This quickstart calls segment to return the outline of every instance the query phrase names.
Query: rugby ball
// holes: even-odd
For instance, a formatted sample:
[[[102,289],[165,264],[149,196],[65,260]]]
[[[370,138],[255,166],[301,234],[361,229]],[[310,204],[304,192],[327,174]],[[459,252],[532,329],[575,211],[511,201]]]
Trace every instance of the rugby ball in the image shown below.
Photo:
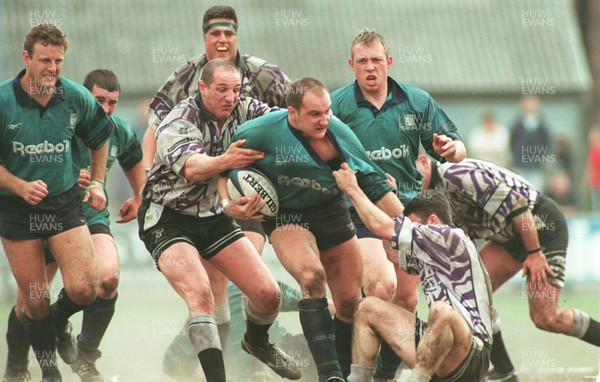
[[[266,217],[275,217],[278,211],[279,205],[278,198],[274,184],[270,181],[268,177],[261,172],[253,168],[238,168],[230,171],[227,183],[227,189],[229,194],[232,199],[238,198],[243,196],[250,197],[258,193],[262,201],[265,205],[259,212]]]

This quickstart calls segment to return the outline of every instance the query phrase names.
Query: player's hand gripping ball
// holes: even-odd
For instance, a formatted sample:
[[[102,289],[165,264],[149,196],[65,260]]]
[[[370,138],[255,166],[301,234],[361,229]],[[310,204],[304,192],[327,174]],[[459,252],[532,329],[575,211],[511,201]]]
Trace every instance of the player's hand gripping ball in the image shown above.
[[[274,184],[270,181],[268,177],[258,170],[249,168],[241,168],[230,170],[227,185],[227,189],[231,198],[238,198],[243,196],[250,197],[258,193],[262,202],[264,203],[264,207],[259,212],[267,218],[273,218],[277,214],[279,206],[278,198]]]

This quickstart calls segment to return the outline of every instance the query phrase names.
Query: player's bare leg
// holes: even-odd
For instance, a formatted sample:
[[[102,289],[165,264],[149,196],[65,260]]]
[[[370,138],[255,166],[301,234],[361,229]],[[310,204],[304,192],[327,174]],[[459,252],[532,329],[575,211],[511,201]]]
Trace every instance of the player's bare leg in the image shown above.
[[[27,240],[13,240],[2,238],[2,242],[7,258],[17,284],[19,297],[13,318],[25,320],[12,323],[17,324],[22,323],[26,325],[30,340],[37,360],[42,370],[42,378],[61,378],[57,367],[56,348],[56,330],[50,312],[50,300],[49,283],[46,277],[43,254],[43,243],[41,239]]]
[[[242,349],[260,360],[282,377],[294,380],[302,378],[302,373],[294,364],[293,360],[271,343],[268,337],[268,331],[278,315],[281,305],[281,292],[277,283],[249,240],[245,237],[232,243],[208,261],[238,287],[243,294],[247,296],[248,301],[245,307],[247,329],[242,342]]]
[[[416,311],[418,300],[418,293],[420,281],[420,276],[416,275],[410,275],[400,268],[397,264],[393,263],[395,271],[397,288],[392,301],[395,305],[399,306],[414,314]],[[377,365],[374,376],[374,381],[384,381],[393,379],[401,362],[401,360],[393,349],[388,345],[386,341],[382,341],[380,351],[377,357]]]
[[[518,272],[522,269],[522,264],[516,260],[503,248],[499,245],[490,241],[486,241],[480,249],[480,256],[489,275],[492,286],[492,290],[495,291]],[[503,340],[500,319],[495,307],[492,307],[493,341],[490,357],[493,369],[488,376],[489,382],[498,381],[518,381],[517,372],[509,356]]]
[[[566,309],[558,307],[561,289],[550,283],[544,284],[527,282],[527,289],[530,312],[530,316],[537,328],[554,333],[560,333],[579,338],[595,346],[600,346],[600,324],[586,313],[577,309]]]
[[[358,240],[361,252],[363,268],[362,286],[366,296],[373,296],[378,297],[386,301],[391,301],[394,296],[396,289],[396,276],[394,270],[393,263],[388,260],[380,239],[366,237]]]
[[[353,361],[351,374],[347,380],[351,382],[370,381],[374,372],[375,358],[379,350],[381,341],[385,340],[393,351],[404,360],[407,365],[413,367],[415,363],[415,318],[414,314],[392,303],[373,297],[367,297],[359,303],[355,316],[352,353]]]
[[[321,251],[321,261],[325,269],[326,275],[336,310],[334,321],[336,350],[341,369],[345,378],[349,375],[351,362],[353,316],[361,296],[360,292],[362,269],[362,261],[357,237],[333,247]]]
[[[72,334],[72,327],[68,319],[74,314],[82,310],[93,302],[96,298],[98,283],[98,273],[93,244],[87,226],[83,225],[47,238],[46,242],[60,269],[64,287],[59,294],[56,302],[52,304],[52,315],[57,334],[57,349],[65,363],[72,364],[77,358],[76,341]]]
[[[178,333],[169,346],[165,353],[163,360],[163,371],[170,376],[178,380],[182,379],[185,380],[192,379],[198,366],[197,357],[193,354],[195,353],[186,333],[188,325]],[[203,264],[208,274],[210,281],[215,304],[215,315],[223,353],[227,365],[227,351],[226,349],[231,319],[227,293],[229,280],[224,275],[208,262],[203,260]],[[248,230],[243,232],[260,255],[263,250],[265,242],[265,235],[252,231]]]
[[[297,225],[284,225],[274,230],[270,236],[270,240],[282,265],[299,284],[303,299],[298,303],[300,321],[319,375],[319,381],[325,381],[330,378],[342,378],[342,373],[338,362],[335,341],[335,329],[333,320],[329,312],[326,294],[326,277],[325,270],[319,256],[319,251],[314,235],[306,229]]]
[[[430,305],[428,320],[428,327],[417,348],[415,365],[409,378],[409,382],[427,381],[434,373],[441,378],[448,376],[462,363],[470,351],[473,340],[471,330],[463,317],[446,303],[437,301]]]
[[[188,333],[190,340],[196,351],[199,360],[208,381],[226,382],[226,378],[220,342],[214,312],[214,303],[207,272],[202,265],[198,251],[191,245],[179,242],[174,244],[165,250],[161,255],[158,262],[158,266],[169,283],[178,294],[184,299],[189,311],[188,328]]]
[[[93,303],[84,309],[81,333],[78,337],[78,358],[71,366],[72,370],[77,373],[83,382],[88,382],[104,381],[102,376],[95,366],[95,362],[101,355],[99,348],[101,340],[106,332],[114,314],[117,297],[117,290],[119,282],[119,258],[117,248],[111,235],[103,233],[92,234],[92,240],[96,253],[96,258],[98,269],[98,277],[99,283],[97,297]]]

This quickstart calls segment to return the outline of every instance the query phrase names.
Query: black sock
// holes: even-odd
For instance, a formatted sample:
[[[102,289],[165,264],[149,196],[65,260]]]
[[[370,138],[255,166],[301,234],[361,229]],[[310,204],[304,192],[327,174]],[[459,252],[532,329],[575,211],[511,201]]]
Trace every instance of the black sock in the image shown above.
[[[16,308],[14,305],[9,315],[6,337],[8,349],[7,361],[12,364],[16,364],[23,365],[28,363],[28,358],[30,343],[26,324],[25,324],[19,320],[16,314]]]
[[[497,331],[499,332],[493,334],[493,342],[491,351],[490,356],[491,363],[493,364],[495,370],[501,373],[507,373],[514,369],[514,367],[510,359],[504,344],[502,336],[501,331]]]
[[[109,300],[98,297],[94,302],[83,310],[82,328],[81,333],[78,337],[78,347],[85,353],[92,353],[97,350],[114,314],[117,297],[116,295],[114,298]]]
[[[265,325],[257,324],[248,319],[246,323],[247,330],[246,331],[245,337],[249,344],[253,346],[261,346],[265,344],[268,340],[268,331],[272,324]]]
[[[344,378],[347,378],[350,373],[350,368],[352,361],[352,336],[353,324],[342,321],[334,317],[335,337],[336,351],[341,370]]]
[[[71,300],[67,294],[64,288],[60,292],[57,300],[51,307],[51,314],[54,321],[54,324],[57,329],[62,330],[66,325],[69,318],[74,314],[84,309],[86,307],[81,305],[77,304]]]
[[[34,353],[42,371],[42,378],[60,377],[60,374],[57,367],[56,348],[56,332],[51,315],[49,314],[46,318],[39,320],[27,319],[27,329],[29,333],[30,340]]]
[[[376,369],[374,375],[375,378],[386,379],[393,379],[401,362],[400,358],[385,341],[382,340],[380,350],[377,356],[376,363]]]
[[[215,365],[223,365],[223,358],[221,349],[212,348],[208,348],[198,353],[198,358],[202,367],[207,382],[226,382],[225,370],[224,367],[215,367]]]
[[[319,375],[336,376],[342,377],[341,371],[337,357],[335,342],[335,330],[333,322],[329,312],[326,298],[307,298],[298,302],[300,322],[310,350],[317,367],[317,371]]]
[[[600,346],[600,323],[591,318],[589,320],[589,325],[587,330],[583,337],[581,339],[591,344],[596,346]]]

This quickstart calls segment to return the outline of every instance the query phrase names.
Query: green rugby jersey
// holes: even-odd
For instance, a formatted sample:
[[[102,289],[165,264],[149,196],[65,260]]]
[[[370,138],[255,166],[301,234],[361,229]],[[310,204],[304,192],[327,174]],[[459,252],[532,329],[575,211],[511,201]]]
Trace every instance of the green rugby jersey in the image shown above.
[[[142,160],[142,151],[140,143],[131,127],[121,118],[112,114],[111,118],[115,127],[109,137],[109,149],[106,173],[108,173],[117,159],[120,166],[125,172],[130,169]],[[75,171],[79,172],[79,169],[90,168],[91,164],[90,155],[90,151],[86,148],[81,139],[77,138],[74,147],[74,161]],[[101,224],[109,226],[109,222],[108,202],[106,208],[101,211],[92,208],[86,203],[83,204],[85,218],[88,225]],[[108,200],[108,194],[105,188],[105,194]]]
[[[238,128],[232,140],[248,139],[243,147],[263,151],[266,157],[250,166],[264,172],[276,186],[280,207],[284,209],[301,209],[314,206],[344,197],[337,185],[331,167],[320,159],[299,131],[288,125],[288,110],[282,110],[248,121]],[[371,200],[377,201],[393,188],[386,182],[386,176],[366,155],[363,147],[349,128],[337,118],[332,117],[328,129],[328,135],[341,157],[356,173],[360,185]]]
[[[47,106],[43,107],[25,92],[18,81],[25,73],[24,69],[16,78],[0,83],[0,163],[12,174],[26,181],[43,180],[48,187],[49,196],[54,196],[65,192],[75,185],[79,172],[74,170],[73,161],[73,138],[77,135],[90,149],[99,149],[108,138],[113,128],[113,124],[102,108],[88,90],[81,85],[64,77],[58,79],[55,93]],[[0,195],[11,196],[16,195],[4,190],[0,190]]]
[[[417,87],[395,81],[388,76],[388,98],[379,111],[370,102],[365,99],[356,81],[337,90],[331,94],[333,113],[351,128],[367,151],[367,155],[380,167],[396,179],[398,190],[398,195],[402,202],[406,203],[420,192],[422,175],[416,170],[415,163],[419,153],[420,142],[428,154],[437,160],[444,161],[433,149],[433,134],[446,135],[455,140],[462,140],[455,125],[428,93]]]

